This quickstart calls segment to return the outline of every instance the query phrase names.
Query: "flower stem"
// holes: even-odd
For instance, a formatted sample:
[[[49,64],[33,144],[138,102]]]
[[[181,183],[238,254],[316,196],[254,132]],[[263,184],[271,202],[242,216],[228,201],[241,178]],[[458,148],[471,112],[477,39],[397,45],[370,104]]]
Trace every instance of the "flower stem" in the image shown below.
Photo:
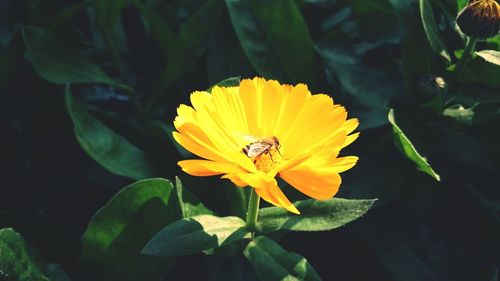
[[[257,222],[259,207],[260,200],[260,196],[256,193],[254,188],[252,188],[252,189],[249,200],[249,204],[247,209],[246,220],[246,224],[248,228],[252,231],[253,231]]]
[[[467,42],[460,60],[457,64],[457,66],[455,70],[455,74],[457,78],[458,78],[464,69],[467,64],[470,60],[475,49],[475,46],[477,39],[469,37],[468,36]]]

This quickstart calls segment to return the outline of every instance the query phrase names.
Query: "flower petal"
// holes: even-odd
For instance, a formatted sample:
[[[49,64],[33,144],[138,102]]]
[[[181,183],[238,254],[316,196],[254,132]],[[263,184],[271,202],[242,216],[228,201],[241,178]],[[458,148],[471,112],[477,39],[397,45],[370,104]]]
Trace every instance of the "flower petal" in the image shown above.
[[[319,173],[307,167],[302,166],[298,166],[292,169],[280,172],[280,177],[301,192],[315,199],[324,200],[328,199],[334,196],[337,192],[341,183],[341,179],[338,173],[331,172]]]
[[[225,157],[216,149],[208,145],[204,145],[183,134],[177,132],[173,132],[173,136],[176,141],[182,146],[188,150],[192,153],[197,155],[203,158],[216,161],[224,161]]]
[[[178,164],[182,169],[185,172],[191,175],[196,176],[209,176],[227,173],[240,173],[245,171],[235,164],[224,162],[220,162],[205,160],[183,160],[178,162]]]
[[[354,156],[344,156],[346,157],[341,157],[337,158],[330,163],[330,165],[317,169],[318,173],[340,173],[350,169],[356,164],[359,159],[358,157]]]
[[[263,199],[268,202],[276,206],[285,208],[289,211],[295,214],[300,214],[299,210],[292,204],[278,186],[275,180],[272,182],[264,185],[259,188],[255,188],[256,193]]]
[[[223,179],[228,179],[232,181],[235,185],[239,187],[243,187],[248,186],[248,183],[242,180],[238,175],[239,174],[226,174],[220,177]]]

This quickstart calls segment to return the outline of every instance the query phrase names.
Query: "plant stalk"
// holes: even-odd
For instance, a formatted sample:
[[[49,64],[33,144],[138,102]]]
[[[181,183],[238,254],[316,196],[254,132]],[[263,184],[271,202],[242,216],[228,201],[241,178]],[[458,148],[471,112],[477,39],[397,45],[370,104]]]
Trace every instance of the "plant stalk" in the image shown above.
[[[457,66],[455,70],[455,74],[457,78],[460,76],[468,62],[470,61],[474,52],[477,39],[469,37],[468,36],[467,42],[460,60],[457,64]]]
[[[254,231],[257,222],[259,207],[260,201],[260,197],[256,192],[254,188],[253,187],[250,195],[249,202],[249,203],[246,216],[246,224],[248,228],[252,231]]]

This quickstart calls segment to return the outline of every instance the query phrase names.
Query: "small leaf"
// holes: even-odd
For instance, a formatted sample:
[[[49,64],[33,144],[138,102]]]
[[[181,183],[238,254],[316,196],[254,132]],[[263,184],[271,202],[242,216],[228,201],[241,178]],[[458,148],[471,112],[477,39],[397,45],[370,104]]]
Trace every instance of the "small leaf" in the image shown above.
[[[143,151],[132,144],[123,137],[116,133],[96,118],[89,114],[79,102],[73,98],[67,85],[66,94],[66,106],[74,125],[76,138],[86,153],[102,166],[112,173],[123,176],[135,179],[142,179],[152,177],[157,175],[154,168],[154,161]]]
[[[158,178],[139,181],[124,188],[119,192],[101,209],[96,213],[90,222],[82,238],[82,262],[87,269],[99,276],[101,280],[137,280],[141,279],[148,280],[163,280],[163,276],[173,261],[167,258],[160,258],[141,255],[140,252],[148,240],[159,230],[173,221],[181,217],[175,197],[172,193],[173,186],[170,181]]]
[[[495,65],[500,66],[500,52],[493,50],[483,50],[475,53],[486,61]]]
[[[264,236],[259,236],[249,243],[245,249],[244,254],[250,262],[260,280],[265,281],[285,280],[308,281],[320,281],[321,279],[317,273],[305,258],[295,253],[289,252],[285,250],[278,244],[272,240]]]
[[[214,86],[224,87],[228,87],[239,86],[241,79],[241,77],[237,76],[239,77],[231,77],[223,80],[219,82],[213,86],[208,89],[207,91],[210,92]]]
[[[460,105],[455,105],[447,108],[442,112],[443,116],[446,116],[455,119],[461,123],[466,124],[471,124],[475,114],[473,108],[465,108],[464,106]]]
[[[50,281],[50,279],[45,276],[38,260],[30,252],[26,243],[20,235],[16,231],[11,228],[0,229],[0,280],[4,280],[3,277],[7,280],[30,281]]]
[[[394,110],[390,109],[388,116],[389,121],[392,125],[394,138],[396,143],[400,148],[405,156],[417,165],[418,169],[424,172],[433,177],[438,181],[440,181],[440,177],[432,168],[425,158],[421,155],[419,153],[411,142],[401,129],[400,129],[394,116]]]
[[[260,208],[256,229],[263,234],[280,230],[303,231],[322,231],[329,230],[340,227],[359,218],[369,210],[376,200],[359,200],[336,198],[332,198],[327,200],[322,201],[310,199],[293,203],[300,211],[302,215],[294,215],[282,208],[276,207]]]
[[[249,233],[245,228],[245,222],[241,219],[237,217],[219,217],[211,215],[202,215],[179,220],[167,226],[161,230],[147,243],[142,252],[144,254],[156,256],[179,256],[195,254],[204,250],[218,247],[225,243],[229,243],[243,238]]]
[[[40,76],[49,81],[56,84],[79,83],[103,83],[112,85],[123,88],[130,89],[126,86],[115,82],[105,73],[101,69],[79,56],[80,52],[66,43],[64,38],[60,38],[55,34],[47,30],[36,27],[25,27],[22,33],[27,55],[31,61],[35,69]]]
[[[420,14],[426,36],[432,48],[443,57],[451,64],[451,59],[447,51],[444,43],[440,36],[438,28],[432,11],[432,7],[429,2],[429,0],[419,0],[420,10]]]
[[[193,217],[195,216],[204,214],[213,215],[214,213],[209,209],[201,202],[200,202],[198,198],[188,190],[184,188],[180,179],[177,176],[175,179],[175,188],[177,196],[178,201],[182,212],[182,217],[185,218]]]

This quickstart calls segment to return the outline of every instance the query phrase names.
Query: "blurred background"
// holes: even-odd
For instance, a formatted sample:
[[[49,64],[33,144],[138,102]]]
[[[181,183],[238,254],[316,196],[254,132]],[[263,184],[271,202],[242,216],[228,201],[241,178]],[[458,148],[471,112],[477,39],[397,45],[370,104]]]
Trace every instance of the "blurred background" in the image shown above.
[[[467,40],[456,25],[455,16],[468,2],[461,0],[283,0],[277,1],[251,0],[100,0],[96,1],[58,0],[0,0],[0,228],[12,227],[26,241],[15,245],[0,240],[0,280],[257,280],[244,258],[227,255],[194,255],[178,259],[166,274],[146,276],[130,267],[113,267],[82,243],[82,237],[94,214],[121,189],[139,179],[161,177],[172,180],[178,175],[186,187],[209,208],[223,216],[235,212],[228,202],[232,186],[217,178],[192,178],[179,171],[176,161],[191,156],[173,143],[171,133],[177,105],[188,102],[190,92],[207,89],[214,84],[235,85],[242,78],[260,76],[286,83],[306,83],[313,93],[327,93],[348,109],[349,116],[360,118],[360,138],[343,153],[361,157],[358,165],[344,174],[339,198],[378,198],[376,205],[366,216],[342,228],[327,232],[293,233],[277,236],[284,248],[305,256],[325,281],[373,280],[404,281],[436,280],[497,281],[500,264],[500,109],[500,67],[498,60],[476,52],[467,64],[457,68]],[[476,51],[489,50],[500,51],[500,35],[476,42]],[[28,275],[4,272],[13,264],[29,266]],[[297,201],[306,198],[283,185],[286,194]],[[19,254],[8,256],[8,248]],[[35,262],[27,260],[25,249]]]

